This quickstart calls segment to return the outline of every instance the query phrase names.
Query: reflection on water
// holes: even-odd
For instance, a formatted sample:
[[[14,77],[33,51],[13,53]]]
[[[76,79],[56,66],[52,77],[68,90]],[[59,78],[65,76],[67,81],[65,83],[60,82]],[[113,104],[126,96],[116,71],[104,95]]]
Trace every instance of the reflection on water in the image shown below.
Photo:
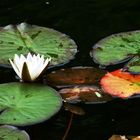
[[[69,133],[68,136],[68,140],[85,140],[89,139],[102,140],[106,140],[113,134],[124,134],[135,135],[139,135],[139,123],[140,125],[139,116],[140,118],[139,110],[140,112],[139,107],[140,103],[136,100],[131,101],[115,100],[115,101],[107,103],[108,104],[88,105],[83,105],[83,109],[85,110],[86,114],[87,115],[82,116],[74,115],[71,128]],[[27,132],[31,135],[33,139],[37,140],[39,139],[43,140],[43,138],[48,138],[52,140],[61,140],[67,127],[70,117],[70,113],[63,110],[59,113],[59,114],[50,120],[41,124],[32,126],[26,128]]]
[[[76,56],[76,59],[71,62],[68,66],[82,65],[86,66],[87,65],[97,66],[92,60],[89,55],[89,51],[93,45],[99,40],[113,33],[132,30],[140,29],[140,10],[139,8],[140,4],[139,0],[131,1],[133,0],[107,0],[109,1],[101,0],[38,0],[40,1],[32,0],[26,0],[22,1],[14,0],[11,1],[7,0],[1,0],[0,5],[0,26],[4,26],[8,24],[15,24],[23,22],[27,22],[33,24],[50,27],[65,33],[71,36],[76,42],[79,47],[79,52]],[[86,113],[86,116],[78,116],[74,115],[72,126],[68,136],[68,140],[84,140],[88,139],[97,140],[105,140],[113,134],[125,134],[140,135],[139,127],[140,125],[140,110],[139,108],[140,104],[139,99],[134,98],[129,101],[116,99],[116,100],[105,104],[95,105],[82,105]],[[27,127],[24,127],[30,135],[32,140],[61,140],[63,136],[70,118],[70,113],[65,111],[62,108],[61,112],[50,120],[40,124]],[[6,77],[10,78],[8,73],[6,69],[2,69],[2,73],[0,76],[0,82],[8,82]],[[15,79],[11,79],[8,81],[12,81]],[[15,73],[9,72],[13,75]]]

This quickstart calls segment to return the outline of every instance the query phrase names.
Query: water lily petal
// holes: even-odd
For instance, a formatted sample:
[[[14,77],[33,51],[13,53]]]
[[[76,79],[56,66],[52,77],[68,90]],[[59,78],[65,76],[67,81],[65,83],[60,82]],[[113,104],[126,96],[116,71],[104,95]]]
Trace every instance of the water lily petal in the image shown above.
[[[32,72],[32,76],[37,78],[39,76],[44,72],[42,71],[47,69],[46,68],[48,65],[51,59],[48,59],[48,57],[44,63],[44,57],[41,57],[34,68]]]
[[[14,70],[19,77],[21,77],[20,72],[16,65],[15,65],[11,59],[9,59],[10,62]]]
[[[33,61],[31,53],[28,53],[27,57],[27,61]]]
[[[13,60],[13,61],[19,72],[20,70],[21,72],[22,66],[23,65],[20,61],[20,58],[16,53]]]
[[[26,60],[25,56],[22,54],[20,56],[20,62],[25,62]]]

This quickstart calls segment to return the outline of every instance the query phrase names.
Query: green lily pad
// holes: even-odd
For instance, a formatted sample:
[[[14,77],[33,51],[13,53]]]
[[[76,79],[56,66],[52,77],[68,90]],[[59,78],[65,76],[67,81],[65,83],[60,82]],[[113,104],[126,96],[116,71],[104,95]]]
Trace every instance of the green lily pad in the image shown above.
[[[104,39],[103,39],[93,46],[93,49],[90,54],[93,58],[93,60],[101,65],[102,65],[106,66],[120,63],[130,59],[135,56],[140,55],[140,31],[134,31],[130,32],[126,32],[112,35]]]
[[[140,72],[140,57],[138,56],[136,56],[130,60],[126,65],[124,68],[125,69],[128,71],[133,73],[134,74],[139,74]]]
[[[46,57],[51,57],[52,59],[51,65],[52,64],[53,65],[67,62],[68,61],[71,59],[73,59],[75,54],[77,50],[77,46],[74,41],[64,34],[61,33],[55,30],[49,28],[32,25],[26,24],[27,23],[22,23],[16,26],[10,25],[9,25],[0,29],[0,63],[8,64],[8,60],[9,58],[13,58],[14,54],[21,54],[21,53],[25,55],[29,52],[35,53],[35,54],[39,53],[44,55]]]
[[[25,131],[17,129],[17,128],[13,126],[3,125],[1,126],[0,127],[0,140],[29,140],[30,139],[28,135]]]
[[[57,112],[58,112],[61,106],[62,102],[61,98],[54,89],[45,85],[38,84],[18,83],[14,82],[16,83],[12,83],[0,84],[0,124],[7,124],[20,126],[29,125],[37,123],[44,121],[48,119],[52,116]]]

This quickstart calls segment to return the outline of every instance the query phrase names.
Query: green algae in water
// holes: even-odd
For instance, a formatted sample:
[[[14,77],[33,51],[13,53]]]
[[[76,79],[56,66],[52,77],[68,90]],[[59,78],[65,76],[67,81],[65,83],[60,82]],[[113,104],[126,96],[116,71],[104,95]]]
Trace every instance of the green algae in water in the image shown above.
[[[124,62],[136,56],[139,56],[140,54],[140,31],[133,31],[131,32],[126,32],[112,35],[107,37],[96,43],[93,47],[93,49],[90,54],[93,58],[94,61],[101,65],[108,66],[108,65],[112,65]],[[138,64],[140,63],[140,59],[138,58],[136,63],[135,63],[137,66],[136,68],[134,64],[132,69],[129,64],[129,67],[130,69],[134,71],[132,72],[138,72],[140,68],[140,65],[137,65]]]
[[[75,54],[77,51],[77,46],[73,40],[68,37],[68,36],[57,31],[49,28],[37,26],[35,25],[31,25],[24,23],[22,23],[18,25],[10,25],[3,27],[0,28],[0,63],[4,64],[8,64],[8,62],[9,58],[13,58],[14,54],[21,54],[21,53],[25,55],[29,52],[36,54],[39,53],[45,56],[46,57],[51,57],[52,59],[51,65],[62,64],[60,63],[65,63],[71,59],[73,59]]]
[[[39,84],[23,83],[15,83],[17,82],[13,83],[0,84],[0,112],[1,110],[0,119],[0,124],[7,124],[21,126],[29,125],[37,123],[44,121],[48,119],[56,113],[58,112],[62,104],[62,101],[60,96],[59,96],[55,90],[47,86]]]

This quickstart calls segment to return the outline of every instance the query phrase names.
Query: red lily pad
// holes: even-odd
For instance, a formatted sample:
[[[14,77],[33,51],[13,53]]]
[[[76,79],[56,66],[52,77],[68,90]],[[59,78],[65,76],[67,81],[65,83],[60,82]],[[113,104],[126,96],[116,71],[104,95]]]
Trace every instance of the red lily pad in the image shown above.
[[[132,74],[128,72],[123,71],[123,69],[118,69],[120,70],[116,70],[110,73],[113,75],[126,80],[132,82],[140,82],[140,74]]]
[[[110,73],[108,73],[101,79],[100,83],[102,87],[105,92],[114,96],[117,96],[123,98],[127,98],[135,94],[140,94],[140,76],[139,74],[137,75],[132,74],[128,72],[124,72],[120,69],[121,70],[117,70]]]

